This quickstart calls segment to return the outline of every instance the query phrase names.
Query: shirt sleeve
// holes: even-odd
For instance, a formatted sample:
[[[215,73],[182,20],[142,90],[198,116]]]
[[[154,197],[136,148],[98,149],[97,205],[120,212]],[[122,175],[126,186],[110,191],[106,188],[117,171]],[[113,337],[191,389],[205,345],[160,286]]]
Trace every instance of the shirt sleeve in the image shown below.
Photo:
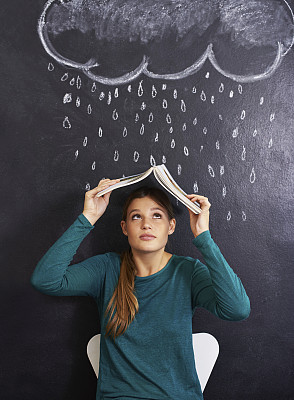
[[[79,246],[82,241],[94,227],[82,213],[76,220],[52,246],[42,258],[37,265],[31,277],[31,283],[34,288],[45,294],[59,296],[89,296],[96,297],[100,296],[101,286],[103,282],[105,274],[107,261],[107,255],[98,255],[87,259],[79,263],[69,266]]]
[[[197,260],[192,276],[192,302],[193,314],[196,307],[201,307],[206,309],[218,317],[225,320],[237,321],[247,319],[250,313],[250,302],[245,290],[240,279],[228,264],[217,245],[213,240],[209,231],[205,231],[198,236],[193,240],[193,244],[199,249],[204,258],[206,265]]]

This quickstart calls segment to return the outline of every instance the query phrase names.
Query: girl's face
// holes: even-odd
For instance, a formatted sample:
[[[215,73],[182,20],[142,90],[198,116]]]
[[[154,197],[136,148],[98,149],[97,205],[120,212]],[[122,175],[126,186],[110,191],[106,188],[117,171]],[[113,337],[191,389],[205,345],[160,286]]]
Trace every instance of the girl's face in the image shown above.
[[[174,232],[176,222],[174,218],[169,220],[168,215],[166,210],[152,199],[147,196],[142,198],[134,199],[128,207],[126,221],[121,221],[122,232],[128,237],[129,243],[133,251],[142,252],[153,252],[165,248],[168,238],[168,236]]]

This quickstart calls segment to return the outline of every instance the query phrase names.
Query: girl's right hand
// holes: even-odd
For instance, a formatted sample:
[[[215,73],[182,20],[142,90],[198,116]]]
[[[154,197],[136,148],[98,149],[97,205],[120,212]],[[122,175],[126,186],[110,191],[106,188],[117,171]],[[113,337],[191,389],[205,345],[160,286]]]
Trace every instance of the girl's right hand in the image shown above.
[[[111,191],[100,197],[96,196],[99,192],[120,181],[120,179],[112,179],[114,180],[107,179],[103,179],[99,182],[98,186],[93,189],[86,192],[85,197],[84,205],[83,214],[89,221],[93,226],[97,221],[104,213],[109,203],[109,199],[110,197]]]

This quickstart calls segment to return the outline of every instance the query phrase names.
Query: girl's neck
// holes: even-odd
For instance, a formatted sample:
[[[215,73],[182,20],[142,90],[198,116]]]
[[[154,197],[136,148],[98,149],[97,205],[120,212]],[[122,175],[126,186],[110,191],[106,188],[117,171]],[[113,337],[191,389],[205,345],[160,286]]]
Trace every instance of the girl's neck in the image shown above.
[[[136,275],[142,277],[149,276],[154,274],[160,271],[166,265],[170,258],[171,258],[172,254],[168,253],[161,249],[160,251],[154,252],[145,253],[133,251],[133,259],[137,269]]]

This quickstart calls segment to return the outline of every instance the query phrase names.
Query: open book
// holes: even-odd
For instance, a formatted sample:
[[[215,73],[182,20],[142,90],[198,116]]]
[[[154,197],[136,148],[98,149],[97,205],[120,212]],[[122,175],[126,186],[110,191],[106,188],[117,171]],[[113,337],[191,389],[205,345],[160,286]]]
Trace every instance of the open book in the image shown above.
[[[149,168],[147,171],[140,174],[134,175],[127,177],[120,178],[120,182],[117,183],[99,192],[96,196],[99,197],[115,189],[139,182],[149,176],[152,172],[159,183],[170,193],[177,199],[190,209],[190,210],[196,214],[199,214],[201,211],[200,204],[196,202],[192,202],[187,196],[187,195],[179,186],[172,177],[164,164],[163,164]]]

